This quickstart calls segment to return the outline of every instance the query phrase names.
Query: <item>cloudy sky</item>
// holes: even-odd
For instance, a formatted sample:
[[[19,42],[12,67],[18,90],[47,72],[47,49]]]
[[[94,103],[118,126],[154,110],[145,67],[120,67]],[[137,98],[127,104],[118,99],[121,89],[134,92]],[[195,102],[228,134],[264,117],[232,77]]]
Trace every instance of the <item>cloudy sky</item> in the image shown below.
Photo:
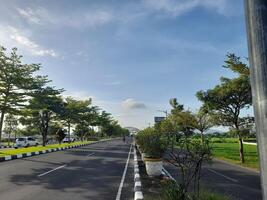
[[[243,8],[243,0],[101,0],[50,0],[20,1],[10,0],[3,1],[0,10],[0,44],[7,48],[18,47],[20,53],[24,56],[23,60],[28,63],[42,63],[42,74],[46,74],[52,79],[55,86],[66,89],[65,95],[71,95],[80,99],[92,97],[94,102],[112,114],[124,126],[133,126],[141,128],[153,123],[153,117],[165,115],[156,110],[163,110],[170,109],[168,102],[170,98],[177,97],[178,101],[193,110],[201,105],[194,96],[198,90],[207,89],[215,85],[221,76],[231,76],[232,74],[222,67],[227,52],[233,52],[242,57],[247,57],[247,47]]]

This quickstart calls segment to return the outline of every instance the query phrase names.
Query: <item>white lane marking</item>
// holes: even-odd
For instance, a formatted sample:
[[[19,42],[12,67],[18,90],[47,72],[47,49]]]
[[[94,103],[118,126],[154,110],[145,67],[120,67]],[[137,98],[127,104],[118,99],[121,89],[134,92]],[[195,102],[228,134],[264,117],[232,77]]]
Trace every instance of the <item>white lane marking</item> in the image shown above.
[[[119,187],[116,198],[116,200],[120,200],[121,196],[122,189],[124,182],[128,166],[130,158],[132,146],[131,144],[130,149],[128,155],[127,162],[126,162],[123,174]]]
[[[233,182],[238,182],[238,180],[232,178],[220,173],[216,171],[211,169],[206,169],[222,177],[224,177],[224,178]]]
[[[94,155],[96,153],[92,153],[88,155],[88,157]]]
[[[163,172],[167,174],[166,175],[170,177],[170,178],[176,182],[176,181],[170,173],[163,167]]]
[[[60,166],[56,168],[46,172],[38,175],[38,177],[40,177],[50,173],[59,169],[63,168],[67,166],[67,164]]]

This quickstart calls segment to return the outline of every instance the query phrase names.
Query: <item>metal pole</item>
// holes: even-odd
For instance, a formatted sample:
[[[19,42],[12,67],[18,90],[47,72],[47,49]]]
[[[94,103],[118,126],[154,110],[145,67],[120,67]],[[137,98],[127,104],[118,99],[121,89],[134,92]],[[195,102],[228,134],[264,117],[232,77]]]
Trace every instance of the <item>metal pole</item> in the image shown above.
[[[261,184],[263,195],[263,200],[267,200],[267,0],[245,0],[245,8],[248,40],[249,56],[251,79],[253,102],[254,111],[256,123],[256,127],[258,147],[259,156],[260,164],[261,180]]]

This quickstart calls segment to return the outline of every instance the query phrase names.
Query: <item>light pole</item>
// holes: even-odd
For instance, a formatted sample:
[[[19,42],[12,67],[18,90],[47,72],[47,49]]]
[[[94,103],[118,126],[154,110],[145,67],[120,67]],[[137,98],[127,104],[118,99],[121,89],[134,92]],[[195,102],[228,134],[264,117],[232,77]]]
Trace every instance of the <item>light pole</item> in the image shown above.
[[[253,104],[256,123],[256,127],[258,147],[259,156],[260,160],[261,184],[263,196],[263,200],[267,200],[267,0],[245,0],[245,6],[248,40],[250,69],[253,103]]]

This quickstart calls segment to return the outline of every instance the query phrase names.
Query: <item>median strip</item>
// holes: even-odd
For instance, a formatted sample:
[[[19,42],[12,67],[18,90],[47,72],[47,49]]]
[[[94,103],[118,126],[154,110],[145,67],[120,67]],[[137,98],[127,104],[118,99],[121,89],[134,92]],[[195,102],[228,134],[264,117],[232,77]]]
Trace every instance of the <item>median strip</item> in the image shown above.
[[[47,153],[54,152],[67,149],[75,148],[87,145],[94,144],[99,142],[103,142],[111,140],[112,139],[103,139],[105,140],[94,141],[96,142],[78,143],[74,144],[70,146],[68,146],[53,148],[57,145],[50,145],[51,146],[50,149],[48,144],[48,146],[44,147],[33,147],[22,149],[8,150],[0,151],[0,162],[17,159],[33,156],[41,154],[45,154]],[[30,152],[28,151],[33,150]],[[46,149],[43,149],[44,148]]]

